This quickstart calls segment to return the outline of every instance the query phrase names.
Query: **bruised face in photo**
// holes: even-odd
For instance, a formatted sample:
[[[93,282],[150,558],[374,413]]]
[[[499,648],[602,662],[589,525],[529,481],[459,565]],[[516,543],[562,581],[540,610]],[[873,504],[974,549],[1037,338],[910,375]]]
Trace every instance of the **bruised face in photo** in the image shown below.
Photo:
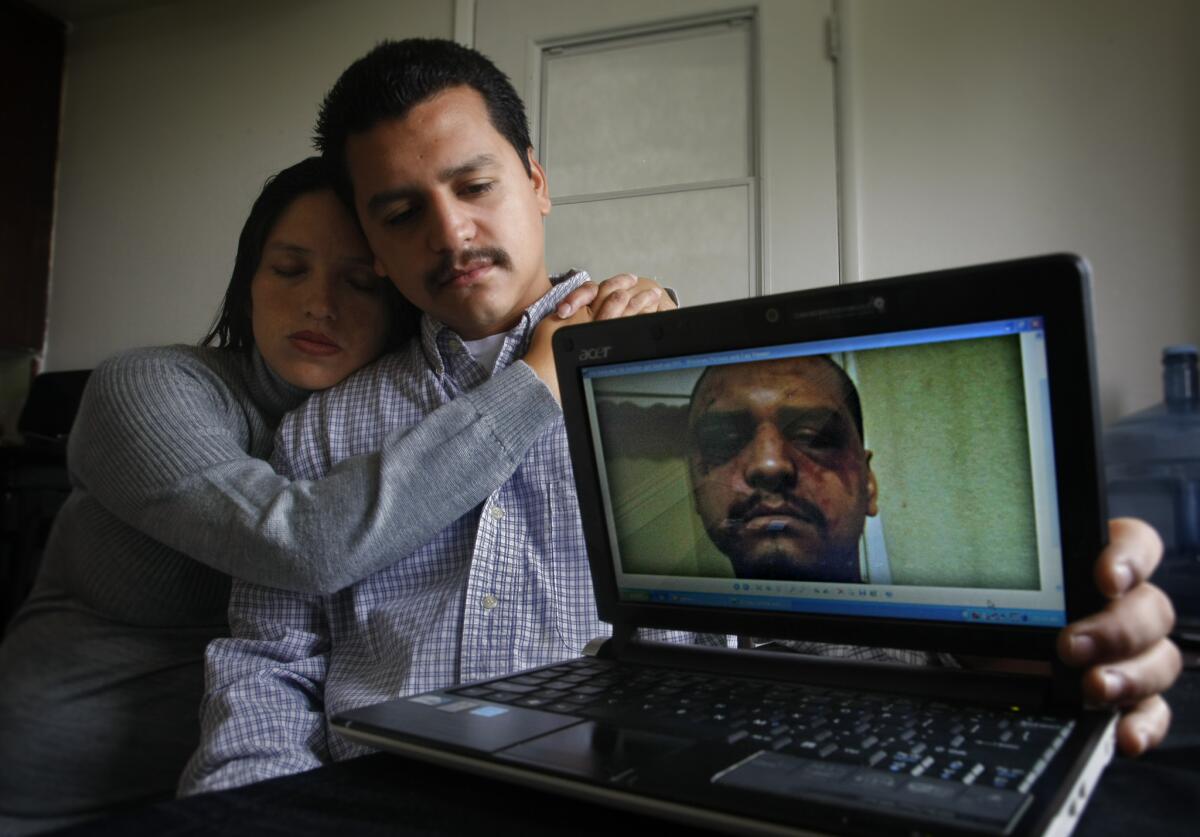
[[[870,467],[871,453],[864,449],[860,423],[847,401],[853,385],[827,356],[815,356],[712,367],[697,382],[689,412],[689,469],[697,511],[712,541],[731,561],[736,576],[744,578],[861,582],[858,544],[867,515],[876,515],[876,482]]]

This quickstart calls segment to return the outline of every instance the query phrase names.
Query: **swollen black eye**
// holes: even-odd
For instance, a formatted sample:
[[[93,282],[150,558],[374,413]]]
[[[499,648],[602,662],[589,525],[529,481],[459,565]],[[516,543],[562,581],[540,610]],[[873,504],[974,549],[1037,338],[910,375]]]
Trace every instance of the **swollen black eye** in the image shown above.
[[[795,447],[816,451],[842,448],[848,444],[848,426],[838,413],[830,411],[803,411],[803,414],[786,423],[781,430],[785,438]]]
[[[692,444],[705,468],[711,468],[728,461],[738,455],[750,441],[753,435],[753,423],[749,416],[734,414],[711,414],[698,421],[692,432]]]

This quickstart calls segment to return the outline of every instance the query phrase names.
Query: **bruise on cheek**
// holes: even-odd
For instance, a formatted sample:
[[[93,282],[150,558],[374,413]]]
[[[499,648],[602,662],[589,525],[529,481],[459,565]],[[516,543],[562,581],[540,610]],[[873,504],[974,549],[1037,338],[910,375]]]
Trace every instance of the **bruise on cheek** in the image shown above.
[[[844,449],[840,449],[821,456],[814,456],[804,451],[798,457],[798,477],[801,486],[821,487],[819,493],[823,496],[827,494],[831,482],[836,483],[842,493],[857,493],[858,487],[856,477],[862,469],[854,452]]]
[[[833,502],[833,496],[846,493],[847,484],[842,474],[819,465],[806,457],[802,457],[799,468],[796,494],[815,505],[821,512],[827,522],[841,517],[840,511]]]
[[[751,490],[741,479],[736,468],[716,466],[704,473],[701,480],[695,485],[695,492],[697,496],[717,493],[731,497],[749,495]]]

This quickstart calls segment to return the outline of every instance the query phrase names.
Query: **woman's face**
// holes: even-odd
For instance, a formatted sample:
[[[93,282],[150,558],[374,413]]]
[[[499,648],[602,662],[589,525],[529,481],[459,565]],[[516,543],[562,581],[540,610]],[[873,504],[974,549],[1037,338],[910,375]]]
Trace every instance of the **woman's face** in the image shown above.
[[[374,273],[372,255],[356,222],[331,190],[324,190],[299,196],[283,213],[268,236],[257,271],[251,282],[252,327],[255,343],[269,366],[286,381],[305,390],[327,389],[380,355],[387,341],[390,319],[385,299],[385,280]]]

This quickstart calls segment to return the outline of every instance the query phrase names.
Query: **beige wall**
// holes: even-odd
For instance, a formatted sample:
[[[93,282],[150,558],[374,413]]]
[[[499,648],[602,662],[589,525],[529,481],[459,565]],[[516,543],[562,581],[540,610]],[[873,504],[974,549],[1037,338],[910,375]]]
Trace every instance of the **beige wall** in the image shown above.
[[[1102,400],[1109,418],[1158,400],[1158,349],[1167,342],[1200,340],[1200,101],[1193,88],[1200,75],[1200,53],[1188,42],[1200,28],[1200,4],[1189,0],[842,0],[842,62],[844,276],[872,277],[1054,250],[1077,250],[1095,267]],[[454,0],[258,0],[254,3],[184,0],[82,25],[70,36],[47,362],[50,370],[89,366],[116,350],[135,345],[196,340],[204,331],[222,295],[245,211],[267,174],[306,154],[317,102],[341,69],[381,37],[453,34]]]
[[[113,352],[131,346],[196,341],[206,332],[228,281],[240,227],[266,176],[312,153],[310,139],[319,101],[344,67],[384,37],[453,35],[453,0],[186,0],[80,24],[69,36],[46,366],[49,370],[89,367]]]
[[[867,448],[873,452],[871,466],[877,480],[879,518],[894,584],[1039,590],[1039,557],[1020,338],[1014,335],[960,341],[947,345],[898,346],[854,352],[858,388],[861,396]]]
[[[854,185],[847,193],[851,239],[846,264],[865,278],[1050,251],[1073,250],[1086,256],[1093,266],[1102,408],[1108,420],[1161,399],[1158,352],[1166,342],[1200,342],[1200,94],[1200,53],[1194,42],[1200,27],[1200,4],[1190,0],[896,0],[843,0],[846,172]]]

